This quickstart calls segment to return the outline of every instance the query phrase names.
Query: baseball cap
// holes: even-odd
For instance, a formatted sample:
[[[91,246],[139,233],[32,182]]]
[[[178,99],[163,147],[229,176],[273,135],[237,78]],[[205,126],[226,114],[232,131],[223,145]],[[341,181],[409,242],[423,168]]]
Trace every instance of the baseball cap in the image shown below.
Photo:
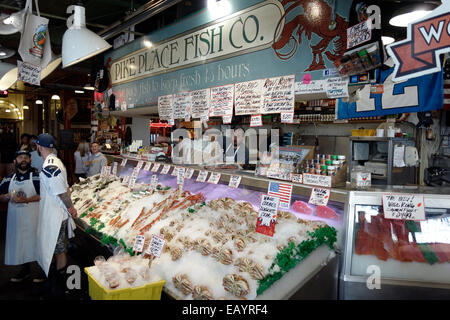
[[[54,148],[55,146],[55,141],[52,135],[51,135],[47,133],[43,133],[38,136],[37,139],[33,140],[33,142],[40,146],[50,148]]]
[[[31,155],[28,151],[24,150],[18,150],[17,152],[16,150],[15,157],[16,158],[21,155],[26,155],[30,157],[31,157]]]

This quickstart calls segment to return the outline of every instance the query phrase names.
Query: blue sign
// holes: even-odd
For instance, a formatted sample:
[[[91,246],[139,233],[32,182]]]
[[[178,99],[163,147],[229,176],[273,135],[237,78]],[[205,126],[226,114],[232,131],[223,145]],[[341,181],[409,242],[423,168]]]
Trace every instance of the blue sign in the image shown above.
[[[359,101],[352,103],[345,102],[341,99],[338,100],[337,109],[337,119],[344,119],[390,115],[403,113],[420,112],[435,110],[443,108],[443,76],[442,72],[432,74],[399,82],[393,82],[392,78],[394,67],[385,71],[381,71],[381,83],[383,83],[383,93],[375,94],[371,92],[371,84],[366,84],[359,94]]]
[[[311,1],[267,0],[230,0],[232,12],[226,16],[218,18],[213,16],[211,11],[206,9],[177,23],[140,38],[107,54],[106,59],[111,58],[111,79],[114,93],[120,106],[133,104],[137,107],[156,105],[159,96],[214,87],[248,81],[295,74],[298,82],[308,72],[314,81],[324,79],[324,70],[334,68],[333,62],[341,57],[346,48],[346,31],[349,25],[348,18],[352,0],[335,1],[335,16],[336,28],[325,27],[333,24],[333,9],[328,0],[316,0],[311,10]]]

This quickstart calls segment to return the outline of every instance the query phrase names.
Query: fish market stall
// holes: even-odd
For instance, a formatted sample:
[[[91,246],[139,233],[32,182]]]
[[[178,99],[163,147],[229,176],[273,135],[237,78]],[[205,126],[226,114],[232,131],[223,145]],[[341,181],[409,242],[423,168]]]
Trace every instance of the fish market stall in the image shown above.
[[[288,299],[294,297],[306,283],[313,281],[324,268],[329,267],[328,277],[321,277],[323,297],[337,298],[337,286],[338,258],[335,251],[343,246],[343,233],[345,191],[333,190],[328,206],[315,206],[308,203],[311,186],[294,185],[289,210],[279,210],[273,237],[255,232],[262,195],[267,193],[269,179],[261,178],[245,172],[221,172],[219,183],[197,181],[199,168],[178,166],[176,168],[193,169],[194,173],[189,178],[185,177],[182,189],[178,188],[175,167],[164,173],[151,171],[156,167],[155,163],[136,171],[137,160],[128,160],[123,167],[121,157],[114,157],[117,176],[94,176],[72,187],[72,198],[80,215],[77,223],[78,227],[111,248],[120,245],[131,253],[136,235],[145,235],[144,253],[154,235],[163,237],[165,241],[161,256],[152,260],[150,271],[154,279],[167,281],[163,291],[175,299]],[[238,189],[228,186],[230,177],[237,174],[242,177]],[[128,181],[132,175],[138,171],[137,178],[131,185]],[[157,176],[159,180],[152,182],[152,176]]]

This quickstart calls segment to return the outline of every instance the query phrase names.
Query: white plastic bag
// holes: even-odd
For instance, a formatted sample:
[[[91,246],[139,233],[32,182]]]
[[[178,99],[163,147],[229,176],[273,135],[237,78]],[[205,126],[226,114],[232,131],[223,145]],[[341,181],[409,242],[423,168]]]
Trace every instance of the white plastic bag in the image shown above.
[[[37,0],[35,0],[37,15],[32,14],[32,1],[29,1],[26,8],[25,21],[18,51],[23,61],[41,67],[49,63],[49,59],[51,59],[51,50],[48,34],[48,24],[49,20],[40,16]],[[44,60],[44,52],[47,55]]]

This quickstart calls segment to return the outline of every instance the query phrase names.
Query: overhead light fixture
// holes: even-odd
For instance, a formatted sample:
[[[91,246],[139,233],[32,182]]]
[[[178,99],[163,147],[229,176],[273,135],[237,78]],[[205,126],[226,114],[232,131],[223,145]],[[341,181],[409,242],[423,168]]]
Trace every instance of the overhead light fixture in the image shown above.
[[[43,105],[41,104],[43,104],[42,100],[39,100],[39,99],[34,102],[37,104]]]
[[[10,15],[4,14],[0,14],[0,34],[5,35],[13,34],[19,32],[23,31],[23,25],[24,17],[26,10],[27,9],[23,9],[23,10],[13,13]]]
[[[143,43],[144,47],[145,47],[149,48],[153,46],[152,42],[151,42],[148,40],[144,40]]]
[[[29,110],[29,107],[25,105],[25,106],[22,107],[23,110]]]
[[[67,13],[73,13],[73,15],[67,19],[67,29],[63,36],[62,45],[62,59],[63,69],[107,50],[112,47],[112,46],[98,35],[86,28],[85,9],[84,7],[76,5],[72,5],[67,8]]]
[[[52,95],[51,100],[60,100],[60,99],[59,95]]]
[[[391,37],[387,36],[382,36],[382,41],[383,45],[387,45],[392,43],[395,42],[395,39]]]
[[[5,111],[6,113],[10,113],[12,111],[10,109],[6,109]]]
[[[0,62],[0,90],[6,90],[10,88],[17,80],[18,76],[18,70],[16,66],[11,64],[7,63]]]
[[[61,56],[57,56],[53,54],[53,51],[51,54],[51,60],[49,64],[41,70],[41,80],[43,80],[45,78],[55,70],[61,64],[62,58]]]
[[[92,91],[96,89],[88,84],[87,84],[82,88],[86,90],[91,90]]]
[[[5,48],[4,47],[0,45],[0,59],[5,59],[11,57],[15,54],[15,51],[11,49]]]
[[[415,10],[409,12],[397,15],[390,19],[389,24],[393,26],[400,27],[406,27],[411,23],[424,17],[432,11],[428,10]]]
[[[13,111],[20,113],[18,108],[16,107],[12,109],[14,110]]]
[[[210,12],[212,17],[215,18],[221,17],[230,14],[232,10],[231,3],[227,0],[208,0],[207,2],[207,6]]]
[[[75,93],[80,93],[81,94],[85,92],[81,90],[80,90],[75,90]]]

